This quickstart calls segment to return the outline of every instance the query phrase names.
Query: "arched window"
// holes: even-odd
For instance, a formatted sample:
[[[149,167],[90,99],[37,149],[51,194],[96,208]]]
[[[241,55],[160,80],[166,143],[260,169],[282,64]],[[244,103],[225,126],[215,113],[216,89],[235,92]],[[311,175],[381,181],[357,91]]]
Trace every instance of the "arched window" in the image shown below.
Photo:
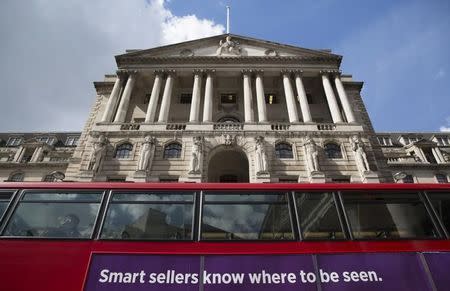
[[[324,147],[325,154],[327,158],[332,159],[337,159],[342,158],[342,154],[341,149],[339,145],[335,143],[327,143]]]
[[[55,182],[56,180],[53,174],[49,174],[45,176],[44,177],[42,180],[44,182]]]
[[[24,179],[24,174],[23,172],[13,173],[9,178],[8,181],[13,182],[22,182]]]
[[[275,153],[277,158],[287,158],[285,159],[293,158],[293,154],[292,147],[289,143],[284,142],[280,142],[275,145]]]
[[[131,158],[131,154],[133,149],[133,145],[129,143],[123,143],[117,147],[114,156],[114,158],[121,159],[127,159]]]
[[[403,183],[414,183],[414,177],[411,175],[410,174],[406,175],[402,180],[403,180]]]
[[[180,143],[176,142],[173,142],[165,146],[164,151],[164,158],[180,158],[181,156],[182,145]]]

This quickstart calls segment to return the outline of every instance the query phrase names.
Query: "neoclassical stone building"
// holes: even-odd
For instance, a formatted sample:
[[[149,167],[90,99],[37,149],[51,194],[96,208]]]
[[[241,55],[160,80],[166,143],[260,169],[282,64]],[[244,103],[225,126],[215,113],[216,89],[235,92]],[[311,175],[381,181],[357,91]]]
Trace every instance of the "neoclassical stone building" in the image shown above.
[[[0,179],[15,180],[14,173],[23,173],[23,179],[39,181],[55,171],[65,173],[64,181],[197,182],[287,182],[313,183],[336,182],[447,182],[450,174],[450,149],[449,136],[443,133],[375,133],[360,94],[363,84],[340,72],[341,57],[328,50],[313,50],[235,35],[225,34],[207,38],[144,50],[132,50],[116,57],[118,69],[115,75],[106,75],[103,81],[94,82],[97,95],[82,134],[70,134],[52,133],[62,139],[72,136],[77,138],[77,147],[42,144],[38,134],[0,134]],[[61,151],[71,157],[58,165],[51,163],[51,156],[62,155]],[[21,151],[33,154],[29,161],[21,157]],[[19,142],[11,142],[13,136],[26,136]]]

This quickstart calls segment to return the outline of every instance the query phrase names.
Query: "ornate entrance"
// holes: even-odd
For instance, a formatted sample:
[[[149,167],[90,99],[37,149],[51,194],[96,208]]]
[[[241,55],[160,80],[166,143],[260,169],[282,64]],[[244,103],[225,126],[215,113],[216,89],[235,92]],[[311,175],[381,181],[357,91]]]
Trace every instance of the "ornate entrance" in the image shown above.
[[[244,152],[238,149],[234,148],[219,148],[214,151],[211,155],[208,165],[208,182],[236,183],[239,182],[245,183],[249,182],[249,163],[247,157]]]

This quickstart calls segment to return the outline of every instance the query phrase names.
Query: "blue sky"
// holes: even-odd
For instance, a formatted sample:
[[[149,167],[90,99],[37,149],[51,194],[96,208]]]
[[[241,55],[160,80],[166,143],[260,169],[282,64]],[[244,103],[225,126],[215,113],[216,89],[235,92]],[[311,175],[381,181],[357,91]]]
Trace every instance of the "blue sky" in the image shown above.
[[[81,130],[95,97],[92,82],[103,78],[104,74],[114,72],[116,68],[113,56],[121,53],[127,48],[144,48],[222,33],[225,25],[225,5],[231,5],[231,33],[239,34],[309,48],[328,48],[343,56],[342,71],[365,83],[362,94],[376,131],[450,131],[450,0],[417,1],[389,0],[369,1],[329,0],[282,1],[250,0],[131,0],[123,1],[103,0],[81,1],[33,0],[27,1],[5,0],[0,3],[0,37],[3,41],[0,47],[0,85],[2,89],[0,113],[0,131]]]

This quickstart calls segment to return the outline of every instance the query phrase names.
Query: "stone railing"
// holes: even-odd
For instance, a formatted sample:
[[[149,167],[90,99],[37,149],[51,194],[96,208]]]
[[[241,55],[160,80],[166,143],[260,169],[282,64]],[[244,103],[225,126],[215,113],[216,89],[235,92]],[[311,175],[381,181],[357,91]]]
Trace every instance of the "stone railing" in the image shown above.
[[[407,156],[404,156],[400,157],[388,157],[387,160],[388,164],[413,164],[422,163],[421,161],[417,160],[413,157]]]
[[[317,129],[320,131],[329,131],[336,130],[336,125],[334,124],[317,124]]]
[[[186,124],[180,123],[174,123],[170,124],[167,124],[166,126],[166,130],[185,130],[186,128]]]
[[[284,131],[289,130],[290,126],[289,124],[281,123],[274,123],[276,124],[271,124],[271,130],[276,131]]]
[[[232,131],[236,131],[243,130],[244,125],[240,123],[216,123],[213,125],[213,129],[215,130]]]
[[[140,128],[140,124],[136,123],[124,123],[126,124],[121,124],[120,126],[120,130],[139,130]]]

